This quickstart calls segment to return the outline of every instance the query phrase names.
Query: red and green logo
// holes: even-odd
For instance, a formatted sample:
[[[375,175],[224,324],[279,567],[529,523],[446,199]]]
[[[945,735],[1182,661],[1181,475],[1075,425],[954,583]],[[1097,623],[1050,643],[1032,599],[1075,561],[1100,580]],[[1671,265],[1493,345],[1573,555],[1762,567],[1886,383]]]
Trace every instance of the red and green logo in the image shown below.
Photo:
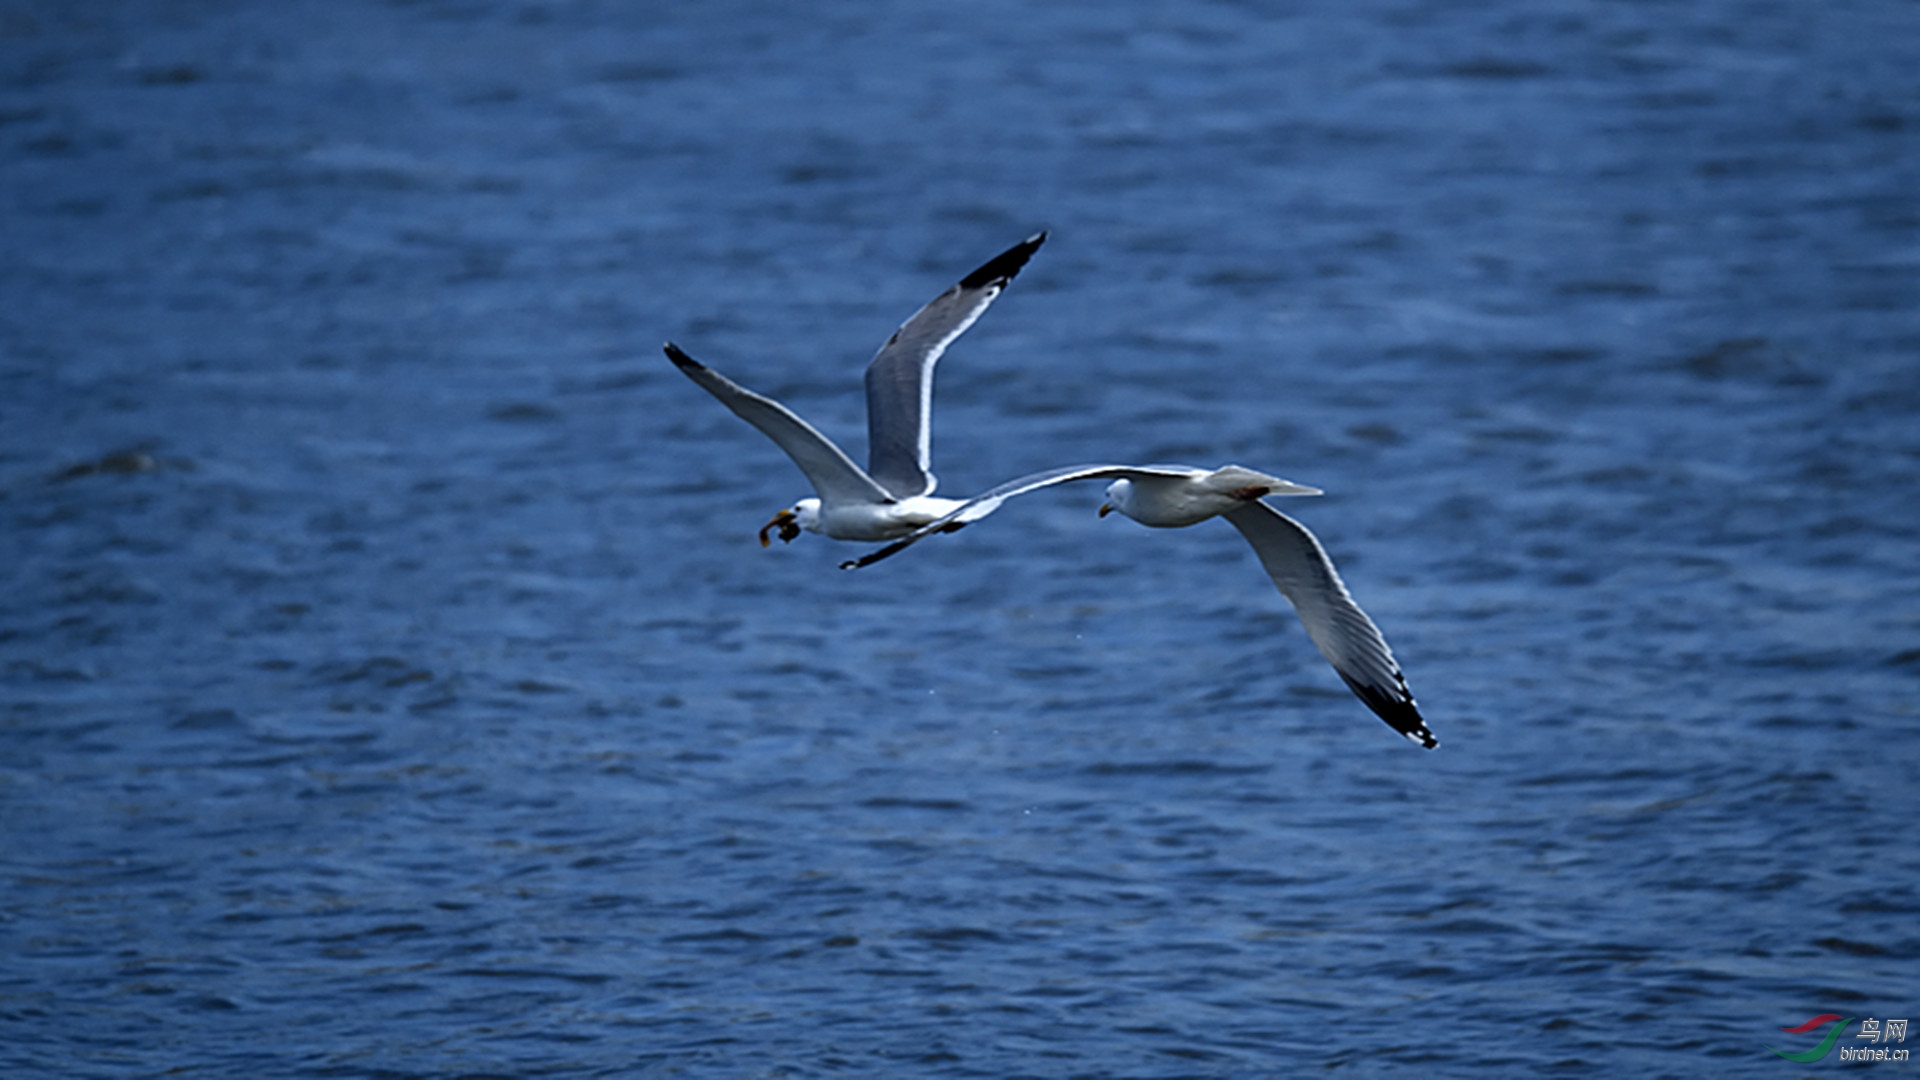
[[[1798,1053],[1790,1053],[1768,1046],[1764,1048],[1787,1060],[1799,1063],[1809,1063],[1822,1059],[1830,1052],[1853,1018],[1842,1018],[1837,1014],[1828,1013],[1816,1016],[1797,1026],[1781,1028],[1784,1033],[1803,1034],[1825,1025],[1832,1025],[1820,1043],[1811,1050]]]

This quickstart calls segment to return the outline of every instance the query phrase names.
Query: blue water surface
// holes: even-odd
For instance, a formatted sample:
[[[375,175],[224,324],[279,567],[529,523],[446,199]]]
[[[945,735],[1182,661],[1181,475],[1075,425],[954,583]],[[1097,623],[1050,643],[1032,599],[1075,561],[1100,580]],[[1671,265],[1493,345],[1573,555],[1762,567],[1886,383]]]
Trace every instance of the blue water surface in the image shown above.
[[[0,1073],[8,1077],[736,1077],[1789,1076],[1808,1016],[1904,1018],[1920,1010],[1920,94],[1915,3],[1565,0],[1016,4],[362,0],[83,2],[0,6]],[[807,489],[787,459],[660,357],[668,337],[864,452],[860,367],[893,326],[961,274],[1039,227],[1052,239],[941,366],[935,463],[950,494],[1076,461],[1239,463],[1327,489],[1287,506],[1319,534],[1397,652],[1442,748],[1410,747],[1345,691],[1228,526],[1162,532],[1096,516],[1098,485],[1056,489],[857,574],[834,566],[862,549],[812,536],[762,553],[753,530]]]

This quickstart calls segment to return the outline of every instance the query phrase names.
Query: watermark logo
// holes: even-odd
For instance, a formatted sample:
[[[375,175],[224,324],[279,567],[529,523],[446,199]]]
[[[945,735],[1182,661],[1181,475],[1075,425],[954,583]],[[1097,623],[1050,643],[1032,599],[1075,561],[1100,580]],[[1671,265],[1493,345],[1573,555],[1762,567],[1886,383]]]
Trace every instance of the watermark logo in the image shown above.
[[[1820,1042],[1811,1049],[1800,1052],[1789,1052],[1766,1046],[1769,1051],[1784,1059],[1798,1063],[1811,1063],[1822,1059],[1831,1053],[1855,1018],[1843,1018],[1838,1014],[1828,1013],[1815,1016],[1799,1025],[1780,1028],[1787,1034],[1805,1034],[1824,1027],[1826,1031]],[[1868,1040],[1870,1044],[1904,1043],[1907,1033],[1908,1019],[1881,1021],[1875,1017],[1862,1021],[1854,1040]],[[1909,1051],[1904,1048],[1890,1048],[1884,1045],[1846,1045],[1840,1047],[1840,1060],[1849,1062],[1908,1061]]]
[[[1769,1051],[1787,1060],[1799,1063],[1809,1063],[1822,1059],[1830,1052],[1848,1024],[1852,1022],[1852,1018],[1843,1019],[1837,1014],[1828,1013],[1816,1016],[1797,1026],[1783,1027],[1782,1031],[1791,1034],[1803,1034],[1825,1025],[1832,1025],[1821,1042],[1811,1050],[1792,1054],[1766,1045]]]

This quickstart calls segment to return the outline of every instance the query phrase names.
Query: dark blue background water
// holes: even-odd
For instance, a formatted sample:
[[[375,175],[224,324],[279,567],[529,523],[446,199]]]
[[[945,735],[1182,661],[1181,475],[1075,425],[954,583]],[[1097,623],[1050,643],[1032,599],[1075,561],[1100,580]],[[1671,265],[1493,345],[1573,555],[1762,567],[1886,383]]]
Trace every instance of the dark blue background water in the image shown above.
[[[1778,1030],[1820,1012],[1894,1018],[1920,1011],[1920,730],[1920,104],[1914,3],[785,4],[15,2],[0,12],[0,1067],[7,1076],[715,1076],[1794,1075],[1761,1045],[1811,1046]],[[1241,462],[1329,490],[1290,507],[1319,532],[1394,645],[1444,747],[1411,749],[1340,688],[1230,528],[1157,532],[1094,517],[1097,487],[1057,490],[857,575],[833,567],[860,549],[815,538],[763,554],[752,531],[806,488],[778,451],[665,364],[663,338],[784,399],[862,454],[859,369],[890,328],[966,270],[1040,226],[1054,238],[941,368],[936,457],[949,494],[1074,460]]]

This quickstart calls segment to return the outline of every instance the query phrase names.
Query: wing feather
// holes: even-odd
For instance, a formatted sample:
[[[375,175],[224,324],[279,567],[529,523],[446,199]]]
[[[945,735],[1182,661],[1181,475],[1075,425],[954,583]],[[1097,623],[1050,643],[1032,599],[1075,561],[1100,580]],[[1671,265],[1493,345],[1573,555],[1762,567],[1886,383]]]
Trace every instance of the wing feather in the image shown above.
[[[938,482],[931,472],[930,427],[934,367],[946,348],[978,319],[1047,238],[1042,231],[993,258],[922,308],[893,333],[870,363],[865,374],[869,435],[869,475],[897,499],[933,493]]]
[[[884,503],[893,501],[891,495],[863,471],[837,446],[781,403],[749,390],[696,361],[671,342],[663,346],[667,356],[687,376],[718,399],[722,404],[767,435],[796,463],[825,504]]]
[[[1421,716],[1402,673],[1379,629],[1352,598],[1323,547],[1305,526],[1257,499],[1222,516],[1248,540],[1271,579],[1297,612],[1310,638],[1355,694],[1385,722],[1413,742],[1430,749],[1439,744]]]

